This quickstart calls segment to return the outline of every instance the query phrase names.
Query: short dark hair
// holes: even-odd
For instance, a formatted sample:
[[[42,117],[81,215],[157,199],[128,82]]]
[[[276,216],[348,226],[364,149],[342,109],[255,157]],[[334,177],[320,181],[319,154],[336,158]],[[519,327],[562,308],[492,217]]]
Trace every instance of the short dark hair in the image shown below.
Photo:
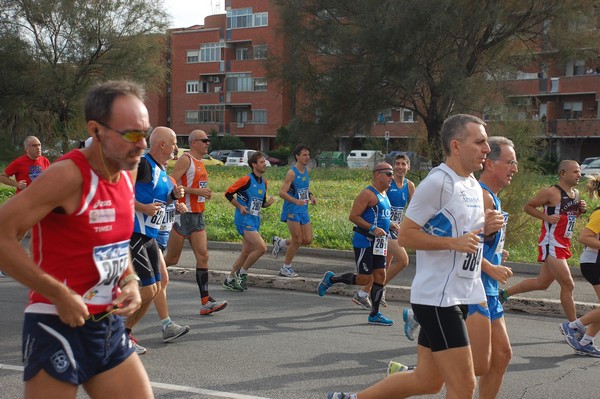
[[[293,150],[294,159],[297,160],[297,158],[296,157],[304,150],[308,150],[310,153],[310,147],[304,144],[298,144]]]
[[[260,151],[254,151],[256,152],[252,153],[248,159],[248,164],[250,168],[253,168],[253,164],[256,164],[261,157],[266,158],[265,154]]]
[[[404,159],[409,166],[410,166],[410,159],[407,154],[403,153],[399,154],[397,154],[394,159],[394,162],[399,159]]]
[[[440,138],[443,151],[446,156],[451,154],[450,144],[452,140],[460,140],[464,138],[466,132],[465,128],[467,124],[472,123],[479,124],[486,127],[486,123],[481,119],[475,116],[467,114],[456,114],[446,119],[443,124],[440,133]]]
[[[85,116],[86,122],[92,120],[107,123],[111,117],[112,106],[116,98],[125,95],[132,95],[144,101],[144,89],[138,84],[134,82],[123,80],[109,81],[99,83],[94,86],[87,95],[85,103]]]

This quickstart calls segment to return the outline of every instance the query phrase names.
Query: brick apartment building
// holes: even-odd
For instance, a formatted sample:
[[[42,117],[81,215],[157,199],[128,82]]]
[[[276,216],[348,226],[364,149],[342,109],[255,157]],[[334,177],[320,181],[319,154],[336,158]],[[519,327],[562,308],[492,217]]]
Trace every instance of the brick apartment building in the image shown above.
[[[277,29],[279,22],[277,11],[269,0],[225,0],[226,13],[206,17],[203,25],[175,29],[170,32],[168,59],[171,71],[166,96],[151,95],[148,102],[153,125],[170,125],[182,138],[196,128],[207,132],[216,131],[220,135],[233,135],[242,139],[248,149],[272,150],[278,128],[289,123],[292,113],[292,96],[285,86],[268,80],[264,63],[269,54],[282,54],[286,42]],[[588,156],[600,156],[600,67],[583,60],[575,60],[546,72],[521,73],[503,82],[508,93],[501,115],[483,111],[484,118],[489,120],[510,118],[533,124],[541,140],[557,158],[581,160]],[[411,110],[394,108],[382,111],[372,125],[370,137],[388,138],[392,144],[400,139],[411,140],[425,132],[423,125],[416,120]],[[349,134],[338,138],[338,150],[346,153],[360,145],[361,137]]]

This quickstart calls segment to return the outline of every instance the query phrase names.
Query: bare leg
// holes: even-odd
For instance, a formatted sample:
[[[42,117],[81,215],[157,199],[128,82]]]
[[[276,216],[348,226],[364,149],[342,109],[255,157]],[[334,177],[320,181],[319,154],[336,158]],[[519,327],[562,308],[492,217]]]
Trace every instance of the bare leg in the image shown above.
[[[497,397],[499,391],[507,368],[510,362],[512,355],[512,350],[506,328],[504,317],[492,321],[492,337],[491,346],[492,350],[490,367],[488,372],[480,377],[479,386],[479,399],[493,399]]]
[[[25,382],[25,388],[24,397],[25,399],[46,398],[50,399],[75,398],[77,392],[78,386],[55,379],[48,374],[42,369],[37,375]]]
[[[241,269],[247,270],[267,251],[267,247],[263,239],[257,231],[245,231],[242,240],[242,252],[233,265],[230,276],[232,276]]]
[[[140,294],[142,301],[141,307],[125,320],[125,327],[131,330],[139,321],[145,315],[158,292],[160,288],[160,283],[146,286],[140,288]]]
[[[179,234],[174,230],[172,230],[169,236],[167,247],[167,253],[165,257],[165,262],[167,267],[170,266],[177,265],[183,249],[184,241],[185,240],[183,236]]]
[[[154,397],[148,376],[144,367],[137,354],[134,353],[123,362],[117,366],[113,368],[95,376],[83,385],[86,391],[92,399],[102,399],[106,398],[117,399],[127,399],[131,398],[148,399]]]
[[[549,269],[560,286],[560,298],[563,309],[568,320],[572,321],[576,320],[576,308],[573,296],[574,286],[574,282],[568,265],[566,259],[558,259],[548,256],[545,262],[545,267]]]
[[[189,239],[190,243],[195,256],[197,269],[208,269],[208,258],[207,239],[206,230],[193,232]],[[167,253],[167,257],[170,255]],[[169,265],[169,263],[166,264]]]
[[[522,293],[538,290],[546,290],[554,280],[554,277],[551,272],[546,265],[549,259],[545,259],[547,260],[542,264],[540,272],[538,276],[534,278],[525,279],[518,283],[506,289],[507,292],[510,296]]]
[[[160,288],[154,300],[154,304],[158,314],[161,321],[169,317],[169,313],[168,306],[166,290],[169,282],[169,277],[168,272],[165,261],[161,251],[159,255],[159,260],[161,273],[161,277]]]
[[[474,313],[469,315],[466,320],[467,329],[472,350],[475,375],[480,376],[485,374],[489,371],[492,352],[492,340],[491,323],[489,318],[475,311]]]

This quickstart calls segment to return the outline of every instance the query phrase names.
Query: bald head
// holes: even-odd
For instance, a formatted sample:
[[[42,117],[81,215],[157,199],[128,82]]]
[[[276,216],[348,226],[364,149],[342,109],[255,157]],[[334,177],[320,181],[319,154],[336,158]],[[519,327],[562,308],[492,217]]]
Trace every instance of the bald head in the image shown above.
[[[376,164],[373,170],[373,172],[383,170],[389,170],[393,171],[393,167],[390,164],[385,162],[381,162],[381,163]]]
[[[190,145],[193,141],[200,139],[204,139],[208,138],[207,133],[202,130],[195,130],[191,132],[189,137],[189,141]]]
[[[170,142],[173,138],[177,138],[175,132],[171,129],[167,127],[156,127],[152,132],[149,139],[150,148],[156,147],[158,145],[162,142],[168,141]]]

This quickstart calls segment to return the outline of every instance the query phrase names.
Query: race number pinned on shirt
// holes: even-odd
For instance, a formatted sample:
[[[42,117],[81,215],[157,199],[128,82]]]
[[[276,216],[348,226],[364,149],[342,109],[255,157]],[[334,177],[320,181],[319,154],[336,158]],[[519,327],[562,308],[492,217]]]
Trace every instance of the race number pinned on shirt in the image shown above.
[[[250,209],[249,211],[250,215],[255,216],[260,216],[263,202],[262,199],[255,199],[257,198],[253,199],[252,200],[250,204]]]
[[[112,303],[114,290],[120,277],[128,266],[129,256],[129,240],[97,247],[93,248],[93,260],[99,274],[99,279],[95,286],[89,289],[82,297],[86,304],[103,305]]]
[[[387,256],[388,241],[388,237],[386,236],[377,236],[374,238],[373,251],[373,255],[386,256]]]
[[[564,235],[565,238],[572,238],[572,236],[577,218],[576,215],[567,215],[567,223]]]
[[[166,205],[164,202],[155,199],[153,203],[155,204],[159,204],[161,205],[160,209],[157,210],[153,216],[149,217],[147,217],[144,224],[148,227],[156,229],[160,229],[163,219],[165,215]]]
[[[309,192],[308,188],[298,189],[298,198],[308,204],[309,200]]]
[[[480,275],[481,265],[483,254],[483,236],[480,236],[480,242],[477,249],[475,253],[461,253],[462,256],[460,260],[460,267],[458,270],[458,276],[465,278],[472,279],[478,278]],[[469,232],[464,230],[463,234],[467,234]]]
[[[206,188],[208,182],[206,181],[200,181],[199,184],[199,188]],[[206,198],[203,196],[198,195],[198,202],[206,202]]]
[[[401,207],[391,206],[391,210],[390,221],[393,222],[400,223],[402,220],[404,211],[404,207]]]

